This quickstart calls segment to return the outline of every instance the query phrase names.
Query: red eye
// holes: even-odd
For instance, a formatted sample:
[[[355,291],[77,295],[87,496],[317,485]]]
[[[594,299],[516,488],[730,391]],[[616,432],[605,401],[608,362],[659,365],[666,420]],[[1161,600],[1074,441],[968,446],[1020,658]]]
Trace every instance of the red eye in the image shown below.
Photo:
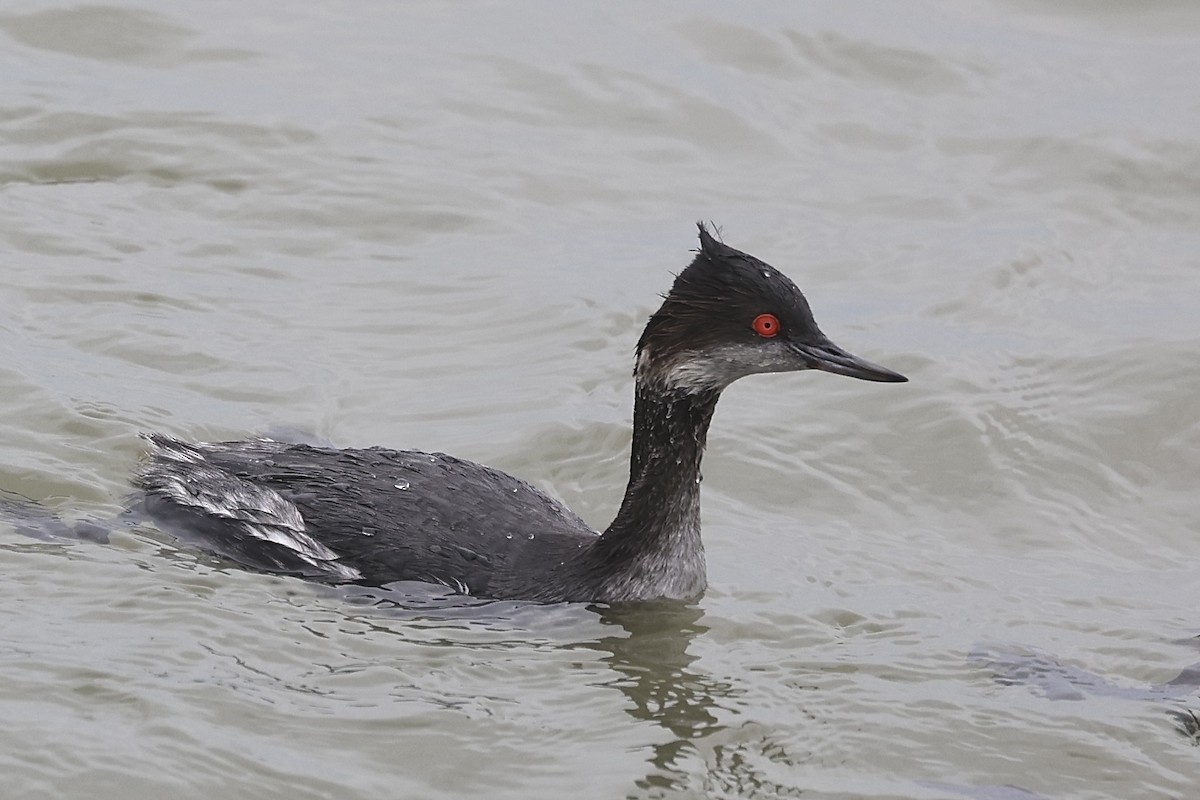
[[[752,326],[753,330],[760,336],[766,338],[773,338],[779,333],[780,325],[778,318],[773,314],[767,313],[758,315],[753,321]]]

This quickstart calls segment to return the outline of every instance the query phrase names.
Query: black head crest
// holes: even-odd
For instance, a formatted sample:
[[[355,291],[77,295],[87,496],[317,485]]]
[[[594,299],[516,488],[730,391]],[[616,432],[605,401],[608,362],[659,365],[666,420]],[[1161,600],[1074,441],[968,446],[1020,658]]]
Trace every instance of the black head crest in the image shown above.
[[[712,235],[709,225],[698,223],[700,247],[693,262],[678,275],[659,310],[652,316],[639,342],[639,353],[649,349],[659,355],[708,350],[729,344],[757,342],[758,338],[751,324],[757,316],[765,313],[774,314],[782,324],[784,336],[806,337],[819,334],[804,296],[786,276],[759,259],[725,244]]]
[[[700,252],[713,256],[717,256],[724,245],[710,233],[709,228],[703,221],[698,221],[697,226],[699,233],[700,245]],[[715,231],[719,234],[719,229],[713,226]]]

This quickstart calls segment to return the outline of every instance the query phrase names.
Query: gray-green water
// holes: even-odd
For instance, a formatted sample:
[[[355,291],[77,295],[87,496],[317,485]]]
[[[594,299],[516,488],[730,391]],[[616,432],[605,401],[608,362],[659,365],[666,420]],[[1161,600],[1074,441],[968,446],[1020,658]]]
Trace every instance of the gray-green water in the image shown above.
[[[150,529],[121,530],[109,544],[42,540],[0,529],[0,784],[3,798],[459,798],[463,797],[1194,798],[1200,749],[1173,711],[1200,707],[1200,691],[1161,688],[1200,657],[1200,321],[1200,6],[1189,2],[485,3],[24,2],[0,9],[0,484],[74,521],[118,512],[146,429],[211,440],[293,427],[350,447],[377,444],[453,452],[527,477],[602,527],[623,491],[631,398],[631,351],[645,317],[690,255],[697,218],[719,222],[728,242],[776,264],[806,290],[824,330],[850,350],[909,374],[912,383],[886,387],[816,374],[753,377],[727,391],[710,436],[703,507],[711,589],[698,604],[611,610],[502,603],[460,608],[418,594],[402,609],[299,582],[230,570]]]

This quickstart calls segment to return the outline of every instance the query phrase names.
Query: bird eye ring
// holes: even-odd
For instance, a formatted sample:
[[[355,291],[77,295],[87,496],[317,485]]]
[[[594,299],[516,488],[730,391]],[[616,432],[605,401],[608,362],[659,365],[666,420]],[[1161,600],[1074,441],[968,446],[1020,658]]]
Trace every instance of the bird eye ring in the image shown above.
[[[778,318],[774,314],[768,313],[764,313],[756,316],[752,323],[752,328],[757,335],[766,338],[773,338],[779,333],[780,325]]]

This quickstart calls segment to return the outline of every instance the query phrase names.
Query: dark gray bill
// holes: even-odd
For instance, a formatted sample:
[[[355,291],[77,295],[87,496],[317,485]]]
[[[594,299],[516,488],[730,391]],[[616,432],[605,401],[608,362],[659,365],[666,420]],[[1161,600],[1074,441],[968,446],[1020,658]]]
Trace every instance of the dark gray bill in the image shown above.
[[[792,345],[805,360],[810,368],[870,381],[885,382],[906,382],[908,378],[898,373],[860,358],[844,350],[826,338],[818,342]]]

